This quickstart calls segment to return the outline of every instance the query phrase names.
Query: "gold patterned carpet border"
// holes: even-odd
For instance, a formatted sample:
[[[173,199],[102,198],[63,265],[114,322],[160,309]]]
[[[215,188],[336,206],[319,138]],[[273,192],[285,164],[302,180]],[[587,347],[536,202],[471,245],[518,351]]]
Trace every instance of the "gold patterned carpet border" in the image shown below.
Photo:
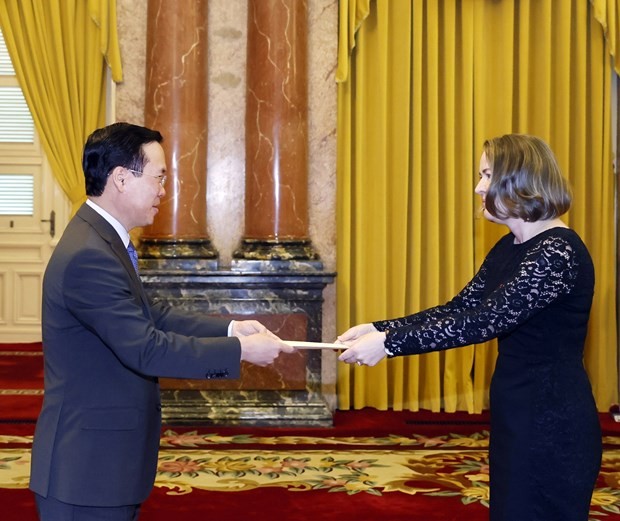
[[[256,436],[249,434],[244,434],[229,436],[222,436],[216,433],[201,434],[196,431],[179,434],[171,430],[163,432],[160,444],[161,448],[195,448],[220,445],[315,445],[369,446],[373,447],[384,446],[406,446],[452,448],[488,448],[489,432],[485,431],[468,435],[451,434],[432,437],[415,434],[411,436],[391,435],[380,437],[367,437],[355,436],[341,437],[285,436]]]
[[[339,437],[327,438],[296,436],[255,437],[251,435],[224,436],[193,432],[182,434],[167,430],[162,437],[156,485],[171,495],[189,494],[194,490],[235,492],[267,487],[279,487],[291,492],[318,490],[348,494],[366,493],[379,496],[394,492],[459,498],[463,504],[478,503],[488,506],[488,432],[465,436],[453,434],[429,438],[424,436],[375,438],[365,437]],[[604,437],[605,448],[599,484],[594,493],[590,515],[591,519],[600,519],[611,514],[620,514],[620,437]],[[31,436],[0,436],[0,488],[28,488]],[[286,448],[282,445],[302,445],[304,449]],[[247,444],[276,447],[243,448]],[[318,448],[304,448],[314,445]]]

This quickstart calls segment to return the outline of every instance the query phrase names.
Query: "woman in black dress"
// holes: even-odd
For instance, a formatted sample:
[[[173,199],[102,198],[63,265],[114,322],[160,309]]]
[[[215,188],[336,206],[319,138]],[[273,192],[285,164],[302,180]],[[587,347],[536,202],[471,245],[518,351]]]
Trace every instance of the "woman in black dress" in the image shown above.
[[[499,354],[490,387],[491,435],[489,452],[490,466],[490,521],[587,521],[591,497],[600,468],[602,441],[596,406],[583,362],[583,352],[594,287],[594,271],[590,255],[578,235],[558,218],[570,208],[570,190],[549,147],[541,140],[532,136],[512,134],[485,141],[480,162],[480,180],[475,191],[482,199],[484,215],[490,221],[507,226],[510,230],[490,251],[477,274],[457,296],[448,303],[405,317],[354,326],[338,337],[348,348],[338,357],[342,361],[373,366],[385,357],[419,354],[498,339]]]

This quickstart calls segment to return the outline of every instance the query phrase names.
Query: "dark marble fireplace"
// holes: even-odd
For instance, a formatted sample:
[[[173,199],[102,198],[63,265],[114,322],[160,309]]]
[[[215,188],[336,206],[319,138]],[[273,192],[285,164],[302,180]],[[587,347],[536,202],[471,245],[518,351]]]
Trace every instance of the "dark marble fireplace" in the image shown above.
[[[300,340],[321,341],[323,290],[327,284],[333,282],[334,274],[313,270],[305,270],[302,262],[297,272],[289,269],[297,263],[285,263],[287,271],[280,271],[276,263],[271,261],[272,271],[204,269],[182,270],[177,266],[172,270],[141,269],[141,276],[146,292],[154,299],[183,309],[239,319],[257,318],[284,340]],[[332,415],[321,393],[321,372],[322,354],[320,350],[300,350],[292,354],[282,354],[272,366],[262,368],[242,363],[241,379],[216,381],[161,379],[163,421],[168,424],[183,424],[297,426],[332,426]]]

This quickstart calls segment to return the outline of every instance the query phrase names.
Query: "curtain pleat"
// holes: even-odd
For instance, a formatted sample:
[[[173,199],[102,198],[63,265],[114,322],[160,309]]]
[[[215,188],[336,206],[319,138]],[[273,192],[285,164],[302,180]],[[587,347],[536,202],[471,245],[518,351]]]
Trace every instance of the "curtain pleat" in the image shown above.
[[[601,23],[596,21],[589,4],[576,0],[557,2],[550,0],[422,1],[372,0],[352,43],[348,32],[346,62],[338,62],[344,71],[339,83],[338,126],[338,331],[354,324],[404,315],[447,301],[467,283],[492,245],[508,230],[479,217],[479,199],[473,194],[483,140],[512,131],[535,134],[548,141],[575,190],[574,205],[566,221],[583,237],[593,257],[598,277],[585,360],[601,410],[617,399],[614,224],[614,184],[611,147],[611,69]],[[495,342],[441,352],[387,360],[373,368],[338,364],[338,404],[341,409],[365,407],[479,412],[488,407],[488,389],[497,354]],[[341,12],[353,13],[352,2],[342,2]]]
[[[594,10],[594,15],[597,21],[602,25],[608,45],[610,53],[614,60],[614,68],[616,73],[620,75],[620,6],[617,0],[590,0]]]
[[[339,33],[338,56],[338,66],[336,74],[336,81],[341,82],[346,81],[349,76],[350,60],[352,51],[356,43],[356,33],[362,23],[367,16],[370,10],[370,0],[350,0],[339,3]]]
[[[39,136],[55,177],[70,200],[75,211],[85,199],[85,188],[81,165],[81,153],[84,142],[92,131],[105,124],[106,92],[106,60],[110,65],[114,81],[122,80],[122,74],[116,26],[116,0],[45,0],[0,0],[0,24],[16,73],[32,115]]]

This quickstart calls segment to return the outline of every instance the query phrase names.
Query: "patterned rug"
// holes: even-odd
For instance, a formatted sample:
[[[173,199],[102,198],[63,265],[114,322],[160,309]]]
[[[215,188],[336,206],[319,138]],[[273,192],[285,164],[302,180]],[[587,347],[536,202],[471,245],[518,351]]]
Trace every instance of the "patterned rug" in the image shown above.
[[[213,515],[213,498],[228,498],[239,509],[239,501],[232,496],[246,497],[242,493],[250,491],[261,492],[263,497],[278,498],[281,506],[283,494],[292,494],[301,501],[300,492],[320,492],[329,493],[314,497],[329,501],[355,496],[373,496],[378,506],[383,497],[384,519],[402,519],[391,515],[391,505],[402,503],[405,498],[427,499],[426,504],[431,505],[423,519],[453,519],[445,516],[448,510],[455,515],[454,519],[486,519],[489,498],[487,449],[489,440],[487,431],[464,435],[452,434],[430,437],[424,435],[371,437],[256,436],[249,434],[224,436],[214,433],[167,431],[163,433],[154,501],[145,504],[141,521],[158,520],[159,504],[167,498],[185,497],[184,505],[192,494],[211,492],[209,496],[201,496]],[[620,437],[609,436],[604,438],[605,449],[602,469],[592,502],[590,520],[620,519]],[[32,436],[0,435],[0,489],[27,489]],[[306,510],[307,516],[283,517],[283,519],[314,519],[309,505]],[[193,516],[171,517],[176,520],[200,518],[192,507]],[[373,519],[362,515],[350,515],[343,519]],[[20,520],[28,521],[23,511]],[[277,488],[279,496],[272,495]]]
[[[333,429],[234,428],[202,427],[198,430],[171,427],[163,431],[157,479],[153,492],[143,507],[139,521],[194,521],[198,519],[310,521],[380,521],[397,520],[452,521],[486,521],[488,517],[488,414],[377,411],[367,409],[359,411],[336,411]],[[34,422],[41,407],[43,368],[40,344],[0,345],[0,521],[37,521],[33,498],[27,489]],[[607,414],[601,414],[605,446],[603,466],[592,502],[590,520],[620,520],[620,424],[613,422]]]

